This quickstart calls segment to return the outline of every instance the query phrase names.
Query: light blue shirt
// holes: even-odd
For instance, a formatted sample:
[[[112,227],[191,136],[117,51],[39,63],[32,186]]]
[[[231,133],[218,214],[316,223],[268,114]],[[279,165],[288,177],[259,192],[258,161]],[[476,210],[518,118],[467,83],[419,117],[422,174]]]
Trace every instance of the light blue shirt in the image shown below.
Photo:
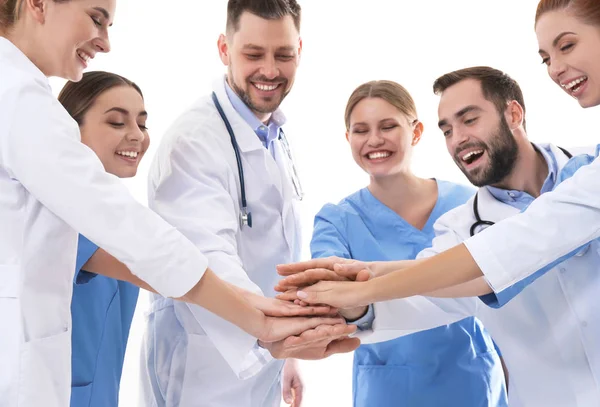
[[[375,406],[380,407],[413,406],[426,407],[452,406],[489,407],[507,406],[501,363],[493,342],[478,319],[470,317],[453,324],[401,337],[391,341],[361,346],[355,351],[353,375],[353,395],[355,407]],[[474,194],[471,188],[438,180],[438,200],[423,229],[415,228],[378,200],[365,188],[346,198],[337,205],[326,204],[316,216],[311,248],[312,257],[336,256],[367,261],[414,259],[421,250],[430,246],[434,235],[433,225],[440,216],[449,210],[466,202]]]
[[[252,111],[232,89],[225,79],[225,90],[230,101],[235,110],[254,131],[257,135],[265,147],[271,151],[271,145],[274,140],[279,137],[280,131],[286,120],[285,115],[278,109],[272,113],[268,125],[266,125],[260,121]]]
[[[486,186],[491,195],[499,201],[522,211],[526,209],[534,200],[535,198],[526,192],[515,190],[508,190],[490,186]],[[549,144],[546,148],[534,144],[535,149],[540,152],[547,163],[548,167],[548,175],[544,182],[540,191],[541,194],[552,190],[555,185],[558,172],[558,164],[554,155],[551,150]]]

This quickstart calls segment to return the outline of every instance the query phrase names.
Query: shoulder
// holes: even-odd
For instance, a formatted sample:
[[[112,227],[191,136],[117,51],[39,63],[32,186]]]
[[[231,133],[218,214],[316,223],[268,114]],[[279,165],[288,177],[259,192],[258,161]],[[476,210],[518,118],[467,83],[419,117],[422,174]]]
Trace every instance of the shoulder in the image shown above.
[[[361,198],[361,194],[363,190],[360,190],[344,198],[336,204],[330,203],[325,204],[317,214],[315,222],[322,220],[337,224],[345,224],[350,217],[359,217],[360,215],[358,209]]]

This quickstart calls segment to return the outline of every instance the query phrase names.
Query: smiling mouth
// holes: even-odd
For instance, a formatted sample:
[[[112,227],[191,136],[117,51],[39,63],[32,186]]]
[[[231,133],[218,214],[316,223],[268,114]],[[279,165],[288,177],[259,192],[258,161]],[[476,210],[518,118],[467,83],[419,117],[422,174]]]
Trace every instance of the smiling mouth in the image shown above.
[[[379,151],[377,152],[368,153],[366,156],[368,158],[366,159],[373,160],[388,158],[390,155],[391,157],[391,152],[387,151]]]
[[[268,85],[267,84],[253,83],[252,84],[253,86],[259,90],[265,92],[270,92],[275,90],[281,86],[281,83]]]
[[[467,153],[460,156],[461,161],[467,165],[471,165],[477,161],[482,157],[484,153],[484,152],[483,148],[478,150],[473,150]]]
[[[562,86],[568,93],[573,94],[580,90],[585,83],[587,82],[588,78],[587,76],[583,76],[581,77],[576,79],[566,84],[561,84],[561,88]]]

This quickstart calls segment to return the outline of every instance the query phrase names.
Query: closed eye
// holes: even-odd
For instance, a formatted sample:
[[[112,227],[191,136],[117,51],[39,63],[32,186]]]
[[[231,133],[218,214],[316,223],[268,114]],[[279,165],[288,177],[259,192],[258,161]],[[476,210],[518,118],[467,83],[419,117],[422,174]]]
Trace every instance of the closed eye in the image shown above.
[[[382,127],[382,130],[386,130],[388,131],[393,129],[399,126],[395,125],[389,125],[391,126]]]
[[[114,127],[118,127],[119,128],[124,126],[125,124],[126,123],[114,122],[109,122],[110,125]]]

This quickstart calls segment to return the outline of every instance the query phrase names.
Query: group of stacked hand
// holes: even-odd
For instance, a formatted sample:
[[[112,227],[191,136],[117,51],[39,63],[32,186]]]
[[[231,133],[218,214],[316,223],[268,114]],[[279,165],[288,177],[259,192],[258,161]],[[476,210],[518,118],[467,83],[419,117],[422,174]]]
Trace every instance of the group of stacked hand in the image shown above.
[[[367,310],[366,304],[355,294],[360,292],[361,284],[377,274],[377,263],[369,263],[333,257],[277,266],[277,271],[283,277],[275,288],[280,294],[273,298],[268,298],[244,291],[244,296],[267,317],[268,322],[264,333],[259,336],[259,344],[270,351],[273,356],[280,359],[289,358],[312,360],[322,359],[336,353],[344,353],[354,351],[360,344],[360,340],[350,336],[356,332],[356,326],[346,322],[359,319]]]

